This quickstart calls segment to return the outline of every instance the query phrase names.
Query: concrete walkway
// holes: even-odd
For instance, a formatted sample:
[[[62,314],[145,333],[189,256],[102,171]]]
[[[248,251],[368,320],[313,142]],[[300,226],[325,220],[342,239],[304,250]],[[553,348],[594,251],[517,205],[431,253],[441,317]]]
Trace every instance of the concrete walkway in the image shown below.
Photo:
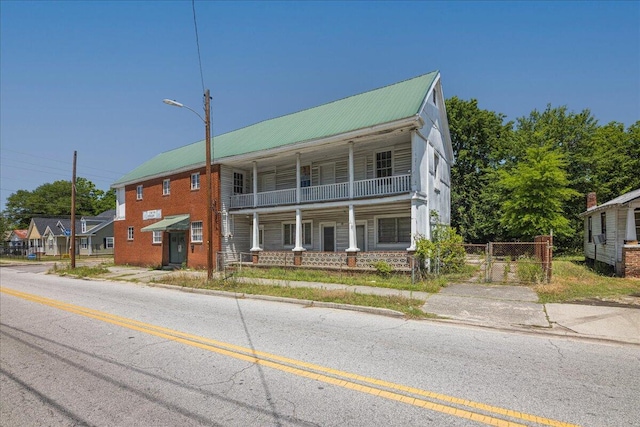
[[[615,341],[640,345],[640,305],[633,307],[609,307],[573,304],[540,304],[536,292],[525,286],[488,285],[480,284],[450,284],[437,294],[366,286],[352,286],[341,284],[236,277],[239,281],[270,285],[336,290],[383,296],[400,296],[424,300],[423,311],[436,315],[441,320],[492,328],[533,331],[558,335]],[[188,291],[231,296],[239,296],[230,292],[200,290],[162,285],[162,277],[174,273],[184,274],[205,278],[207,273],[200,271],[175,272],[124,266],[109,267],[110,273],[101,277],[108,280],[120,280],[138,282]],[[347,309],[402,315],[385,309],[367,308],[331,303],[321,303],[284,298],[242,294],[242,298],[257,298]]]

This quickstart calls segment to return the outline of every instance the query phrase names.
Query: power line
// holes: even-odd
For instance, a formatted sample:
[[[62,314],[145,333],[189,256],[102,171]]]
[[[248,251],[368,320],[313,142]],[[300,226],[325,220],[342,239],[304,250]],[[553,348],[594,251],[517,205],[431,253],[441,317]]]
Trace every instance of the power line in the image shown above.
[[[48,161],[54,161],[65,165],[71,168],[71,162],[67,161],[60,160],[49,157],[35,155],[31,153],[27,153],[14,150],[5,148],[1,148],[3,152],[10,152],[27,156],[31,158],[37,158],[44,159]],[[91,169],[117,174],[119,177],[125,174],[124,172],[115,171],[113,170],[109,170],[98,168],[92,166]],[[4,155],[3,158],[7,158]]]
[[[201,58],[200,49],[198,31],[196,16],[195,5],[195,0],[192,0],[192,5],[193,17],[195,32],[197,48],[198,57],[201,80],[202,88],[203,94],[205,90]]]

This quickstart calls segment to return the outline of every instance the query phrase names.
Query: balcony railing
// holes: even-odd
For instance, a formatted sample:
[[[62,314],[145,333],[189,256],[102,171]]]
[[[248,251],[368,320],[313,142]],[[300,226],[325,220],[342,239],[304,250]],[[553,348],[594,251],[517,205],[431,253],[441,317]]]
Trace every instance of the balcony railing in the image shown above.
[[[354,181],[354,198],[377,197],[410,192],[410,175],[403,175]],[[301,203],[324,202],[345,199],[349,199],[349,182],[338,183],[301,188]],[[296,188],[264,192],[257,193],[257,207],[296,204]],[[231,195],[230,204],[231,209],[254,207],[254,194]]]

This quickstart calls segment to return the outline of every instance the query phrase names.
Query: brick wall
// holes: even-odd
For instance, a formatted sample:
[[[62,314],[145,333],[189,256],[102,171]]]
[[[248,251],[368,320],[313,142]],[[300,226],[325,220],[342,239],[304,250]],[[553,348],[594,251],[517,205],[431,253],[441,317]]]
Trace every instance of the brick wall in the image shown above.
[[[125,219],[114,221],[114,234],[115,238],[114,263],[147,266],[167,265],[169,259],[168,240],[168,233],[163,233],[163,244],[152,244],[152,232],[141,232],[142,228],[160,220],[143,220],[143,211],[162,210],[162,218],[173,215],[190,214],[190,221],[203,221],[203,243],[195,243],[191,250],[190,232],[186,231],[187,266],[191,268],[206,268],[207,264],[206,256],[207,252],[206,242],[208,234],[206,206],[207,195],[205,169],[203,168],[125,186],[125,196],[126,208]],[[213,197],[216,208],[220,208],[219,165],[212,167]],[[221,249],[220,226],[220,215],[213,215],[214,233],[213,249],[215,262],[215,253]],[[191,190],[191,173],[200,172],[200,190]],[[170,195],[163,195],[163,179],[170,179]],[[136,186],[143,184],[143,200],[136,200]],[[128,227],[134,227],[134,240],[127,240]]]
[[[624,277],[631,277],[640,278],[640,245],[625,245],[623,248],[623,259]]]

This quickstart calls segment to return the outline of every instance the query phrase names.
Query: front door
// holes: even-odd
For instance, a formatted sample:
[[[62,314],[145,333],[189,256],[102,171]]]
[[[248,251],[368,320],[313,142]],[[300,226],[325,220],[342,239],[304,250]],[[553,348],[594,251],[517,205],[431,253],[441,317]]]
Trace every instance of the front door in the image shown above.
[[[185,232],[178,232],[176,233],[169,233],[169,264],[181,264],[186,261],[186,256],[187,250],[186,245]]]
[[[322,226],[322,250],[329,252],[335,252],[335,226]]]

